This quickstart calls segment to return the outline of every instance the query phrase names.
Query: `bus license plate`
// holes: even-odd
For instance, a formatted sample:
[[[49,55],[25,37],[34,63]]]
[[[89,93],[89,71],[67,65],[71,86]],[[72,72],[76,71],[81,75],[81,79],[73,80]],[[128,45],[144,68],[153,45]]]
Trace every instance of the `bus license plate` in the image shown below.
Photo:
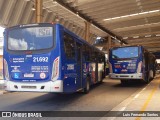
[[[30,73],[32,74],[25,73],[27,74],[24,74],[24,77],[34,77],[34,74]]]
[[[36,86],[21,86],[21,88],[25,88],[32,89],[36,89]]]

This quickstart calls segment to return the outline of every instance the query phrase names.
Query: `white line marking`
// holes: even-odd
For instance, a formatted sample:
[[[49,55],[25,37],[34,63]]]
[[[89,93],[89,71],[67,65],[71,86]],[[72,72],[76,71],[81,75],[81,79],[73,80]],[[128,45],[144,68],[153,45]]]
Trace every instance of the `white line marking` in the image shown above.
[[[124,111],[126,108],[127,107],[123,107],[118,111]]]
[[[146,87],[141,90],[143,91],[147,88]]]
[[[133,98],[137,98],[140,94],[138,94]]]

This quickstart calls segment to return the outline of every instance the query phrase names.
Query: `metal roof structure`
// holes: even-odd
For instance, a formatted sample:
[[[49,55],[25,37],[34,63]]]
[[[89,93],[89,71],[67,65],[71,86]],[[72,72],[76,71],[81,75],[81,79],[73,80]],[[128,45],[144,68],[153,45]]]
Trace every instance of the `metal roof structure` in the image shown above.
[[[94,43],[94,38],[97,36],[108,37],[106,36],[110,35],[114,38],[123,40],[130,45],[142,45],[146,47],[150,51],[155,52],[160,51],[160,0],[43,0],[43,22],[58,22],[77,34],[78,36],[84,37],[84,20],[91,22],[91,27],[90,44]],[[35,0],[0,0],[0,25],[6,27],[20,24],[35,23],[35,10],[34,12]]]

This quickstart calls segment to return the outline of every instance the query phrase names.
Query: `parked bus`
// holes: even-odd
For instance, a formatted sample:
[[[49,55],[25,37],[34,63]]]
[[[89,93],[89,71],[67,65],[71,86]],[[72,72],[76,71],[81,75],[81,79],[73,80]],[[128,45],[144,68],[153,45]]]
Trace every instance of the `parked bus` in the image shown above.
[[[149,52],[142,46],[126,46],[122,47],[114,47],[110,49],[109,55],[109,59],[110,75],[109,73],[110,78],[115,79],[120,79],[122,84],[124,84],[128,83],[129,80],[140,79],[146,82],[147,83],[154,78],[155,74],[156,64],[156,59],[154,55]]]
[[[87,93],[90,89],[90,85],[95,84],[102,81],[105,76],[105,54],[82,39],[61,25],[60,24],[46,23],[41,23],[37,24],[32,24],[20,25],[12,27],[6,29],[4,33],[4,60],[3,64],[4,66],[4,70],[5,86],[7,91],[27,91],[48,92],[67,93],[74,92],[82,90]]]

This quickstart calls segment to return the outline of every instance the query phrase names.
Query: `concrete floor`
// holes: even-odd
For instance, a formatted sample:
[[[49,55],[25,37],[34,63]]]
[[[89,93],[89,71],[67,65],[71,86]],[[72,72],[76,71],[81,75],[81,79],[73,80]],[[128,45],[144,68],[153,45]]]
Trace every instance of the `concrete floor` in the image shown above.
[[[145,103],[149,96],[151,96],[150,99],[155,98],[153,99],[157,99],[159,87],[159,78],[154,79],[149,85],[148,85],[141,83],[135,82],[128,84],[130,85],[123,86],[121,85],[119,80],[111,80],[107,78],[106,78],[102,84],[97,85],[93,86],[89,93],[87,94],[80,93],[68,94],[39,93],[23,92],[19,92],[9,93],[2,95],[0,95],[0,111],[107,111],[106,115],[108,111],[140,111],[145,109],[146,110],[160,110],[160,109],[159,105],[154,107],[152,107],[152,104],[154,104],[154,100],[148,100],[147,104]],[[41,120],[45,119],[47,120],[51,119],[68,120],[72,119],[75,120],[75,119],[82,120],[82,119],[87,120],[100,120],[98,119],[105,120],[107,119],[112,120],[110,119],[121,120],[125,118],[123,117],[75,117],[77,118],[71,117],[57,117],[55,118],[39,118]],[[135,118],[127,117],[124,119],[147,119],[146,117],[144,118]],[[150,95],[153,94],[154,87],[158,86],[156,89],[155,95]],[[36,119],[34,120],[38,120],[38,118],[34,118]],[[152,109],[151,109],[147,107],[151,107]],[[158,99],[160,100],[160,96]],[[13,119],[15,118],[11,118],[9,119]],[[158,104],[158,100],[157,103],[155,104]],[[0,118],[3,119],[5,118]]]
[[[89,94],[78,93],[70,94],[63,94],[45,93],[41,93],[21,92],[16,92],[5,94],[0,96],[0,111],[5,110],[30,111],[28,110],[37,111],[51,111],[60,110],[65,111],[63,110],[78,111],[108,111],[120,103],[131,95],[138,90],[144,87],[146,85],[142,84],[136,84],[126,86],[122,86],[118,80],[117,81],[113,80],[105,79],[103,84],[92,86],[92,88],[89,93]]]

